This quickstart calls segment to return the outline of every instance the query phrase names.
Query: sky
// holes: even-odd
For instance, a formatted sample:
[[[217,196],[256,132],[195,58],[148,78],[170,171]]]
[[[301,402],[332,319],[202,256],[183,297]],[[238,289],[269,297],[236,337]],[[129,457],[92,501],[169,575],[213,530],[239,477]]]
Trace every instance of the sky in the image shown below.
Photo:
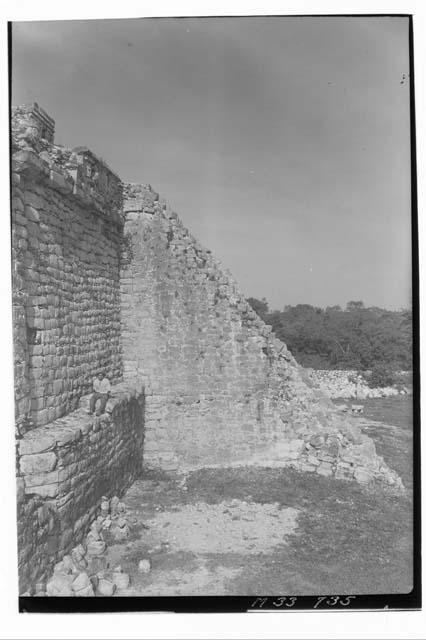
[[[85,145],[104,158],[123,181],[149,183],[165,198],[197,239],[232,272],[246,296],[265,297],[274,310],[301,303],[324,307],[354,300],[389,309],[407,307],[411,301],[411,208],[409,83],[408,30],[407,18],[262,17],[258,18],[156,19],[36,22],[14,22],[12,32],[12,104],[38,102],[56,121],[56,142],[69,146]]]

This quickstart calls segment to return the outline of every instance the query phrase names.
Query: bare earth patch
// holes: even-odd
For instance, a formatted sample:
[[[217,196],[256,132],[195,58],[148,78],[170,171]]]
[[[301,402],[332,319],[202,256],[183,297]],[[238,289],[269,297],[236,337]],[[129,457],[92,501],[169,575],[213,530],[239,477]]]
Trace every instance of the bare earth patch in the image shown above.
[[[158,514],[155,519],[149,520],[146,524],[158,531],[158,538],[167,540],[175,548],[196,553],[225,553],[254,554],[271,552],[277,545],[286,543],[285,537],[296,530],[298,510],[293,508],[280,508],[279,504],[261,504],[233,499],[212,505],[201,502],[185,505],[178,511],[167,511]]]

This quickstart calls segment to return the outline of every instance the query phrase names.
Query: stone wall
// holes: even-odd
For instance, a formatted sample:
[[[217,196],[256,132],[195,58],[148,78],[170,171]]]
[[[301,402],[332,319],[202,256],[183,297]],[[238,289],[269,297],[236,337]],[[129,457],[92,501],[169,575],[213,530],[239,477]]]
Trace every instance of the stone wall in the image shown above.
[[[143,447],[144,393],[137,381],[124,385],[122,381],[122,361],[120,337],[120,295],[119,278],[123,235],[122,204],[122,183],[103,161],[85,147],[70,149],[54,144],[54,122],[37,104],[15,108],[12,113],[12,289],[17,450],[19,575],[21,592],[38,579],[42,579],[55,562],[83,537],[95,515],[102,496],[120,495],[140,472]],[[85,405],[94,374],[105,373],[114,385],[106,414],[98,418],[88,417]]]
[[[17,424],[22,433],[32,427],[46,424],[76,409],[80,397],[91,390],[91,383],[95,373],[104,372],[113,382],[122,379],[120,332],[119,268],[122,232],[121,207],[121,183],[105,164],[82,146],[72,151],[52,144],[46,140],[37,138],[37,128],[28,126],[28,119],[34,113],[28,108],[17,108],[13,116],[12,203],[13,300]]]
[[[395,485],[399,480],[376,454],[373,441],[362,434],[350,418],[341,415],[321,391],[315,389],[286,347],[259,318],[244,298],[233,279],[191,235],[176,216],[149,186],[127,185],[124,190],[126,252],[122,264],[122,340],[125,378],[131,380],[136,377],[143,380],[147,390],[144,459],[146,464],[168,470],[183,470],[200,466],[246,464],[291,465],[305,471],[368,482],[378,478]]]
[[[31,430],[17,441],[18,523],[18,555],[20,586],[21,593],[37,581],[46,577],[54,564],[82,540],[94,518],[102,496],[111,497],[124,491],[141,471],[143,440],[144,393],[142,388],[136,389],[122,383],[113,388],[112,395],[108,402],[106,414],[96,417],[87,415],[87,402],[81,402],[83,407],[45,426]]]
[[[121,494],[144,466],[181,471],[196,467],[247,464],[272,466],[291,465],[300,470],[368,484],[376,480],[400,487],[400,480],[376,453],[374,443],[346,416],[341,415],[298,365],[291,354],[249,306],[234,280],[208,252],[194,239],[178,218],[148,185],[123,185],[106,163],[85,147],[67,148],[54,144],[54,121],[36,105],[14,108],[12,120],[12,259],[18,494],[18,529],[21,590],[44,575],[84,535],[95,516],[102,495]],[[99,418],[87,417],[84,400],[97,373],[105,373],[114,385],[106,415]]]

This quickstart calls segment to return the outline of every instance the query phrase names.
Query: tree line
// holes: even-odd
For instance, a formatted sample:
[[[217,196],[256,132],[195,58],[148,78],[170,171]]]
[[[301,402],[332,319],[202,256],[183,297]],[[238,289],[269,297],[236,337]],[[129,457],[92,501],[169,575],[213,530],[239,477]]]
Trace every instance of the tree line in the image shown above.
[[[361,371],[372,370],[376,372],[381,369],[386,378],[386,372],[412,369],[412,310],[391,311],[375,307],[366,307],[362,301],[349,301],[344,310],[339,306],[331,306],[324,309],[307,304],[289,305],[282,311],[270,310],[266,299],[248,298],[248,302],[263,320],[271,326],[276,336],[286,344],[301,365],[318,369],[355,369]]]

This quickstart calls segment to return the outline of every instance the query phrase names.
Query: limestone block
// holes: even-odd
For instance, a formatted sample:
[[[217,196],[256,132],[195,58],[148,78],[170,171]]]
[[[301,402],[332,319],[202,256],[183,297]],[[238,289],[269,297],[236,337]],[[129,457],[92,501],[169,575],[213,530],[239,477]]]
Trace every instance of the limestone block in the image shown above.
[[[317,455],[318,460],[326,462],[331,463],[335,461],[335,456],[329,455],[328,451],[320,450],[319,451]]]
[[[105,542],[102,540],[94,540],[92,539],[88,541],[87,546],[87,554],[90,556],[97,556],[103,554],[105,550],[106,546]]]
[[[29,455],[23,455],[20,460],[20,465],[21,473],[25,475],[30,474],[38,474],[51,471],[56,467],[57,461],[57,455],[52,451],[41,453],[36,453]],[[38,481],[37,484],[41,484]]]
[[[41,485],[58,484],[59,479],[58,470],[33,474],[24,475],[25,487],[33,487]]]
[[[108,597],[112,597],[116,589],[116,585],[111,581],[105,578],[100,578],[97,586],[97,590],[96,595]]]
[[[331,463],[323,462],[316,469],[318,474],[325,476],[331,476],[333,472]]]
[[[74,577],[75,576],[63,573],[55,573],[51,579],[47,582],[46,589],[47,596],[53,596],[57,597],[72,596],[74,595],[72,588]]]
[[[77,426],[73,429],[61,429],[56,431],[55,435],[58,446],[62,447],[68,444],[77,440],[81,437],[81,430]]]
[[[70,574],[74,574],[78,573],[78,570],[70,555],[65,555],[63,558],[62,562],[66,573]]]
[[[369,469],[362,467],[357,467],[354,471],[354,476],[355,480],[361,484],[368,484],[374,479],[374,475]]]
[[[90,586],[90,580],[88,574],[85,572],[79,572],[74,578],[72,582],[72,588],[74,592],[80,591],[80,590]]]
[[[338,479],[345,480],[349,480],[353,478],[354,474],[354,470],[352,467],[344,465],[345,464],[338,464],[336,469],[335,478]]]
[[[118,520],[113,522],[110,528],[110,533],[112,537],[115,541],[119,541],[123,540],[127,538],[129,534],[129,528],[126,522],[123,518],[119,518]]]
[[[25,486],[25,494],[29,495],[34,494],[38,495],[45,498],[53,498],[57,496],[59,492],[59,484],[45,484],[47,485],[29,486]]]

